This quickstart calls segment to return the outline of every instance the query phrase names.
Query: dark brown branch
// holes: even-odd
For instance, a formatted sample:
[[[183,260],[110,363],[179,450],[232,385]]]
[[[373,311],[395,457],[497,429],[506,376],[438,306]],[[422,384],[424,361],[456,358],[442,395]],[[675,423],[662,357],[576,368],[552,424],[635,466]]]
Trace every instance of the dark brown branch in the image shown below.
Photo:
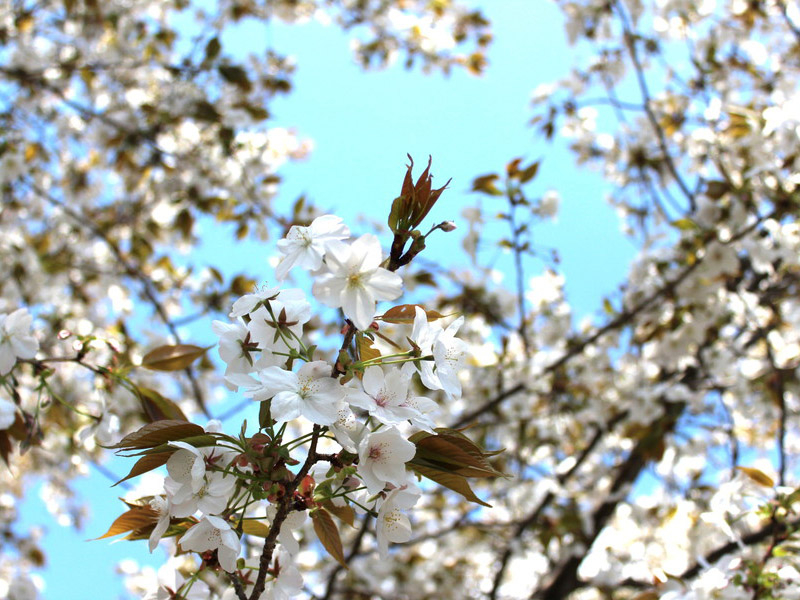
[[[516,526],[513,533],[500,558],[500,565],[495,575],[492,589],[489,595],[490,600],[495,600],[506,571],[507,565],[513,551],[512,541],[519,538],[525,530],[537,523],[543,512],[555,498],[555,493],[549,490],[545,496],[531,513]],[[589,443],[580,454],[570,469],[557,477],[558,483],[562,485],[569,481],[593,451],[604,435],[610,431],[627,416],[627,412],[623,412],[612,418],[604,428],[597,428]]]
[[[633,448],[624,462],[616,469],[617,473],[606,498],[594,512],[591,519],[592,527],[584,543],[589,549],[604,528],[623,498],[623,493],[626,488],[635,482],[641,472],[649,462],[649,458],[668,433],[672,432],[685,407],[685,403],[664,403],[665,414],[652,424],[648,432]],[[549,585],[541,591],[535,591],[531,598],[539,600],[561,600],[568,597],[571,593],[582,586],[577,573],[584,556],[570,556],[556,572]]]

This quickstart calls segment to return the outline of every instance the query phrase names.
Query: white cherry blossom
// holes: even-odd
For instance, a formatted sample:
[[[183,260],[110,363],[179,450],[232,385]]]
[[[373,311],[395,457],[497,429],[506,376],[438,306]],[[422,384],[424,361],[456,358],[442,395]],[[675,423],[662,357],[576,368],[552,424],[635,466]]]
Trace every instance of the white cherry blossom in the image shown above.
[[[315,218],[309,226],[292,226],[284,239],[278,240],[277,245],[279,250],[283,255],[275,270],[277,279],[281,280],[285,279],[292,268],[297,266],[310,271],[316,270],[320,267],[328,245],[332,241],[346,240],[351,233],[340,217],[328,214]]]
[[[0,313],[0,375],[5,375],[12,370],[17,358],[30,359],[34,358],[39,346],[38,341],[30,332],[33,317],[25,308],[21,308],[9,314]]]
[[[153,531],[152,531],[148,541],[149,550],[152,553],[167,530],[170,522],[170,503],[167,497],[163,496],[155,496],[150,500],[149,504],[152,509],[158,513],[159,518]]]
[[[237,535],[228,522],[219,517],[207,515],[188,530],[180,539],[179,543],[182,549],[187,551],[204,552],[211,550],[217,550],[219,563],[226,572],[234,572],[236,565],[236,561],[241,549],[241,543]]]
[[[219,355],[226,364],[226,375],[234,373],[247,373],[255,370],[254,361],[250,352],[246,351],[243,346],[248,334],[248,330],[242,322],[228,323],[215,320],[212,324],[212,330],[219,338]]]
[[[314,296],[325,305],[335,308],[341,307],[346,317],[352,320],[358,329],[366,330],[373,321],[376,300],[393,300],[402,294],[402,277],[379,266],[382,260],[382,249],[377,237],[371,234],[364,234],[350,244],[335,241],[329,244],[325,260],[327,270],[317,277],[312,289]]]
[[[406,476],[405,463],[411,460],[415,455],[416,447],[402,436],[397,429],[391,427],[370,434],[361,440],[359,447],[359,457],[358,472],[364,481],[370,493],[375,494],[384,489],[386,483],[401,485],[406,482]]]
[[[463,340],[454,336],[464,321],[464,317],[459,317],[438,335],[433,346],[433,353],[436,370],[435,374],[443,390],[450,399],[461,397],[461,385],[458,375],[465,363],[467,346]]]
[[[388,543],[402,543],[410,540],[412,531],[410,521],[407,513],[417,502],[421,494],[421,490],[415,484],[411,483],[391,490],[383,502],[379,510],[376,522],[376,536],[380,555],[384,559],[388,557]]]
[[[407,376],[402,373],[400,369],[394,368],[385,371],[381,366],[372,366],[365,369],[362,381],[363,391],[356,389],[348,390],[347,399],[350,404],[367,411],[373,417],[382,423],[389,425],[396,425],[408,420],[421,416],[406,402],[408,393],[409,381]]]
[[[331,367],[325,361],[316,361],[304,364],[296,373],[275,366],[269,367],[258,372],[258,380],[244,375],[229,376],[231,382],[244,388],[244,395],[258,401],[271,400],[271,417],[279,422],[286,422],[301,416],[317,424],[330,425],[336,421],[340,404],[344,397],[344,390],[337,380],[330,377]]]
[[[234,303],[229,314],[229,318],[238,318],[253,312],[258,306],[278,295],[280,291],[278,287],[266,287],[254,293],[244,295],[237,299]]]
[[[433,355],[434,361],[422,360],[404,365],[404,371],[408,373],[418,368],[423,385],[432,390],[443,390],[450,399],[461,397],[461,384],[458,378],[458,372],[462,369],[466,359],[467,343],[454,336],[465,320],[460,316],[444,330],[437,322],[432,323],[428,322],[426,312],[421,307],[415,306],[415,317],[410,338],[420,349],[423,356]]]
[[[5,430],[12,426],[16,418],[16,405],[11,401],[4,398],[0,398],[0,431]]]

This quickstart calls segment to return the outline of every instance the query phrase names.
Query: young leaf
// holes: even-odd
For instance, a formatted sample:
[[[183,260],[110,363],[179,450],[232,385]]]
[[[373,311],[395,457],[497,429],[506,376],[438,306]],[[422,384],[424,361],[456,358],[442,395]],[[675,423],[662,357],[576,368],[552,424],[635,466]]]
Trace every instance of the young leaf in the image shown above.
[[[355,518],[355,511],[350,505],[339,506],[335,505],[330,499],[323,501],[322,505],[326,510],[348,525],[354,528]]]
[[[136,391],[142,405],[142,409],[150,422],[161,420],[172,420],[189,421],[178,405],[166,398],[156,391],[145,387],[137,387]]]
[[[12,444],[8,435],[6,431],[0,431],[0,458],[2,458],[6,465],[10,467],[9,458],[12,451]]]
[[[159,514],[149,506],[138,506],[132,508],[121,515],[114,521],[108,531],[103,535],[93,540],[97,540],[118,535],[126,532],[139,530],[155,524],[158,520]]]
[[[205,430],[199,425],[178,420],[160,420],[146,425],[135,432],[126,436],[116,444],[108,448],[115,449],[142,449],[153,448],[165,443],[204,434]]]
[[[263,522],[252,520],[244,520],[242,523],[242,531],[246,534],[264,538],[268,536],[271,528]]]
[[[311,513],[314,529],[321,543],[332,557],[341,565],[345,568],[349,568],[345,562],[344,557],[342,544],[338,530],[330,514],[325,509],[317,509]]]
[[[426,310],[421,305],[415,304],[405,304],[390,308],[384,315],[375,318],[385,322],[397,324],[412,324],[415,318],[415,307],[419,306],[425,310],[428,322],[434,321],[442,318],[445,316],[433,310]]]
[[[506,475],[495,469],[485,458],[489,455],[468,438],[458,431],[440,428],[435,436],[425,432],[418,432],[408,439],[417,446],[417,451],[410,464],[418,464],[466,477],[502,477]]]
[[[136,462],[127,475],[112,486],[113,487],[127,480],[147,472],[166,464],[173,452],[163,452],[163,453],[144,455]]]
[[[738,466],[736,468],[744,473],[753,481],[758,484],[767,487],[773,488],[775,484],[774,480],[757,468]]]
[[[357,342],[360,361],[366,361],[381,357],[380,351],[373,347],[374,341],[360,332],[357,336]]]
[[[168,345],[161,346],[149,352],[143,357],[141,366],[151,370],[164,371],[176,371],[184,369],[190,366],[194,361],[205,353],[211,347],[202,348],[194,345],[184,344]]]
[[[463,476],[438,470],[421,465],[412,463],[411,466],[414,471],[421,475],[438,483],[443,486],[460,494],[469,501],[491,508],[491,505],[483,501],[475,495],[466,479]]]

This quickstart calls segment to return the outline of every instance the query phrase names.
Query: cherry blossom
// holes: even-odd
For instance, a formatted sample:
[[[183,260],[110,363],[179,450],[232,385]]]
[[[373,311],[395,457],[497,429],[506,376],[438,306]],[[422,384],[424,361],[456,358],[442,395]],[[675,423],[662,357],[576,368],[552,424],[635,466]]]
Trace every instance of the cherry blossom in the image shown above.
[[[403,437],[393,426],[370,434],[361,440],[358,450],[359,459],[358,472],[364,481],[370,493],[374,494],[382,491],[387,483],[402,485],[406,480],[405,463],[409,461],[414,457],[416,449],[414,445]]]
[[[379,552],[382,558],[388,558],[388,542],[399,543],[407,542],[411,537],[412,531],[410,521],[407,514],[407,510],[413,507],[417,502],[421,494],[421,490],[412,483],[389,491],[379,510],[376,525],[376,534]]]
[[[341,307],[346,317],[352,320],[356,327],[363,330],[367,329],[373,320],[376,300],[391,300],[397,298],[402,292],[402,280],[400,276],[381,267],[382,249],[379,241],[373,234],[364,234],[350,244],[335,242],[329,244],[325,260],[326,270],[315,278],[312,290],[315,297],[325,305],[335,308]]]
[[[236,567],[236,561],[241,549],[241,543],[236,533],[226,521],[219,517],[206,515],[195,525],[188,530],[181,538],[179,543],[182,549],[198,552],[204,552],[216,549],[219,562],[223,569],[228,572],[233,572]]]
[[[21,308],[9,314],[0,313],[0,375],[4,375],[10,372],[18,358],[33,359],[39,347],[38,341],[30,332],[33,318],[26,308]]]
[[[16,418],[16,405],[12,402],[3,398],[0,398],[0,431],[8,429],[14,422]]]
[[[408,420],[422,416],[407,403],[408,389],[409,383],[408,379],[399,369],[393,368],[387,372],[379,366],[373,366],[365,369],[362,381],[363,391],[355,389],[348,391],[347,400],[351,405],[367,410],[369,414],[380,422],[389,425],[396,425]]]
[[[324,215],[314,219],[308,227],[298,226],[292,226],[284,239],[279,240],[277,244],[279,250],[283,256],[275,269],[277,280],[284,280],[292,268],[298,266],[309,271],[317,270],[321,266],[328,244],[332,241],[346,240],[351,233],[340,217],[333,215]]]
[[[274,366],[258,371],[258,380],[248,376],[230,376],[229,381],[246,389],[244,395],[258,401],[265,401],[271,399],[271,413],[273,418],[282,423],[302,416],[315,423],[329,425],[336,421],[340,404],[344,397],[344,391],[340,383],[330,377],[331,366],[322,360],[304,364],[296,373]]]

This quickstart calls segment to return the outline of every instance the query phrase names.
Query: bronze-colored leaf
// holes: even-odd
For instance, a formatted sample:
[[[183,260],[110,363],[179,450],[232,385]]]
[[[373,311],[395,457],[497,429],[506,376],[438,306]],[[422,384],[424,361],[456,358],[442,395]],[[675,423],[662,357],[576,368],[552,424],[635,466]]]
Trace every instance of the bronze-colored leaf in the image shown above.
[[[466,479],[463,476],[452,473],[443,472],[436,469],[417,464],[411,464],[412,469],[421,475],[438,483],[443,486],[460,494],[469,501],[491,508],[491,505],[483,501],[475,495]]]
[[[170,442],[204,434],[205,430],[201,426],[184,421],[176,420],[162,420],[147,424],[135,432],[126,436],[116,444],[108,448],[115,449],[141,449],[152,448]]]
[[[391,308],[382,315],[375,318],[385,322],[397,324],[410,324],[414,321],[416,313],[415,307],[419,306],[425,310],[428,322],[434,321],[442,318],[445,316],[433,310],[426,310],[423,306],[416,304],[403,304]]]
[[[760,470],[755,468],[749,467],[737,466],[736,468],[744,473],[753,481],[762,486],[773,488],[775,484],[774,480]]]
[[[343,522],[353,527],[355,522],[355,511],[350,505],[339,506],[335,505],[331,500],[326,500],[321,504],[326,510]]]
[[[242,531],[246,534],[258,537],[265,538],[269,535],[270,529],[269,525],[259,521],[253,520],[244,520],[242,523]]]
[[[317,509],[311,513],[314,529],[320,541],[330,555],[341,565],[346,568],[349,568],[345,562],[342,544],[338,529],[335,524],[330,514],[325,509]]]
[[[539,168],[541,162],[537,161],[519,171],[519,179],[520,183],[525,183],[529,181],[537,175]]]
[[[380,357],[381,355],[380,351],[373,346],[374,341],[362,333],[359,333],[357,337],[357,343],[360,361],[369,361]]]
[[[184,369],[190,366],[194,361],[205,353],[210,347],[203,348],[194,345],[184,344],[168,345],[161,346],[149,352],[143,357],[141,366],[151,370],[164,371],[175,371]]]
[[[126,476],[114,484],[114,486],[127,480],[157,468],[165,464],[173,453],[171,452],[163,452],[163,453],[144,455],[134,465]]]
[[[159,514],[149,506],[141,506],[132,508],[121,515],[114,521],[108,531],[103,535],[93,540],[97,540],[118,535],[124,533],[141,529],[155,524],[159,518]]]
[[[10,467],[9,458],[12,451],[12,444],[6,431],[0,431],[0,458],[2,458],[6,465]]]
[[[495,469],[487,460],[488,454],[468,438],[456,430],[442,428],[436,430],[438,434],[432,435],[426,432],[418,432],[408,439],[417,446],[417,451],[410,464],[421,464],[447,472],[467,477],[502,477],[506,475]]]
[[[481,192],[489,195],[498,196],[504,193],[497,187],[495,183],[500,177],[496,174],[490,174],[478,177],[473,180],[472,191]]]
[[[141,403],[143,411],[150,422],[161,420],[173,420],[188,421],[186,416],[177,404],[163,396],[158,392],[149,388],[137,386],[136,391]]]

